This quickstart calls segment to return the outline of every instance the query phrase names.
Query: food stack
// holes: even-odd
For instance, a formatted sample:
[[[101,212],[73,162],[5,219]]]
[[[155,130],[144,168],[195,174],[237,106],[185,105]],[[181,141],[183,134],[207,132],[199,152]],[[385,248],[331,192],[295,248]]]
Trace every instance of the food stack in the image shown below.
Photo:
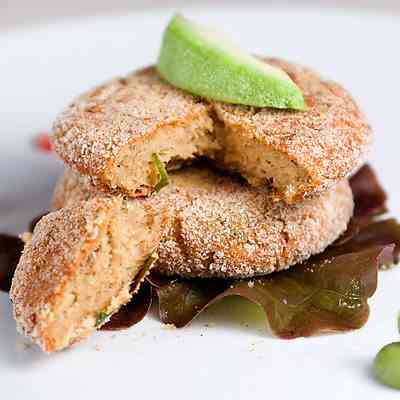
[[[77,98],[56,120],[53,131],[54,150],[67,167],[53,193],[53,210],[38,223],[31,239],[26,245],[15,275],[11,295],[18,328],[48,352],[56,351],[84,338],[100,327],[123,305],[128,303],[150,269],[164,275],[197,278],[241,279],[262,276],[294,266],[323,251],[344,232],[353,213],[353,197],[347,179],[362,164],[371,141],[370,129],[358,107],[346,90],[334,82],[325,80],[310,69],[279,59],[251,59],[247,68],[235,69],[236,54],[209,44],[207,34],[201,53],[205,60],[197,59],[194,43],[201,34],[178,15],[167,29],[158,67],[149,67],[101,85]],[[176,54],[183,45],[190,47],[183,62]],[[182,33],[193,41],[180,41]],[[195,68],[199,64],[204,66],[197,74]]]

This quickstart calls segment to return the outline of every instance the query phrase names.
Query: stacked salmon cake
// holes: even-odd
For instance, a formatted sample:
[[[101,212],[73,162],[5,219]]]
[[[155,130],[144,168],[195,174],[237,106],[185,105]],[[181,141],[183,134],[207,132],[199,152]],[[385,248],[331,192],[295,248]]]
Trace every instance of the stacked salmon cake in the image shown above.
[[[76,99],[59,117],[54,124],[53,137],[55,151],[65,162],[67,169],[56,186],[53,197],[53,212],[42,218],[25,248],[13,280],[11,295],[18,328],[48,352],[59,350],[89,335],[106,321],[102,316],[110,316],[129,301],[149,267],[163,274],[194,278],[244,278],[263,275],[291,267],[322,251],[345,231],[353,212],[353,198],[347,179],[362,164],[371,141],[370,128],[351,96],[338,84],[325,80],[309,69],[277,59],[267,59],[268,63],[283,69],[302,91],[307,105],[306,111],[282,110],[233,105],[196,97],[173,87],[160,78],[155,68],[150,67],[100,86]]]

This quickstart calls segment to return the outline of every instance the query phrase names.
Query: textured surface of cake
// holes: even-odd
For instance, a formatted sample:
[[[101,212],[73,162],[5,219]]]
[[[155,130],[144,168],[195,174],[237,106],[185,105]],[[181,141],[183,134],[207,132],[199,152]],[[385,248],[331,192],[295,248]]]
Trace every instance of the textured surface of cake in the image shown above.
[[[295,64],[275,59],[268,59],[269,63],[284,70],[303,92],[307,107],[306,111],[283,110],[234,105],[201,99],[173,87],[161,79],[154,68],[148,68],[100,86],[76,99],[58,118],[54,125],[53,139],[56,152],[71,168],[90,177],[93,183],[102,190],[137,196],[148,195],[153,192],[159,178],[157,170],[152,162],[152,155],[156,153],[170,171],[198,157],[206,157],[212,160],[222,169],[239,173],[254,187],[267,186],[273,189],[276,197],[292,203],[332,186],[348,176],[363,162],[371,141],[370,129],[363,115],[347,91],[337,84],[323,79],[313,71]]]
[[[87,200],[78,202],[73,205],[51,213],[41,219],[35,228],[31,240],[26,244],[14,276],[10,295],[18,330],[33,339],[46,353],[62,349],[86,337],[107,321],[108,317],[129,301],[141,281],[149,259],[158,245],[167,222],[167,211],[157,200],[128,202],[118,196],[112,197],[100,195]]]
[[[161,242],[157,251],[159,257],[155,269],[162,273],[187,277],[220,277],[239,278],[266,274],[287,268],[308,258],[312,255],[321,252],[344,232],[353,212],[353,200],[351,190],[347,181],[343,181],[319,196],[315,196],[293,205],[289,205],[282,201],[277,201],[267,188],[254,188],[244,184],[235,178],[222,175],[205,166],[197,166],[183,169],[170,174],[170,185],[163,189],[156,197],[168,205],[170,219],[166,235]],[[54,194],[54,207],[60,207],[73,204],[84,199],[96,198],[100,192],[85,178],[69,170],[60,180]],[[143,201],[152,201],[153,196]],[[133,203],[139,199],[131,199]]]

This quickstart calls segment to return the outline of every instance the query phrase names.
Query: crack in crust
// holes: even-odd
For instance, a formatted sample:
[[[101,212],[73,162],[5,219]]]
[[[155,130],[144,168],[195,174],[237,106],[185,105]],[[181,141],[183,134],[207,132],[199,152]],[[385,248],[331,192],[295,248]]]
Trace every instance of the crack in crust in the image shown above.
[[[370,129],[363,115],[347,91],[333,81],[326,81],[309,69],[279,59],[265,59],[270,63],[286,71],[303,92],[308,108],[305,112],[243,106],[203,100],[173,87],[161,80],[154,67],[143,69],[123,79],[116,79],[81,96],[58,117],[54,125],[53,137],[55,150],[70,167],[91,178],[93,183],[103,191],[126,194],[133,197],[148,195],[157,181],[150,163],[151,152],[166,152],[159,157],[167,164],[172,160],[189,161],[200,156],[205,156],[216,161],[221,168],[238,172],[253,186],[262,186],[271,181],[278,197],[292,203],[315,193],[320,193],[351,174],[363,161],[372,139]]]
[[[155,268],[160,272],[171,275],[177,274],[186,277],[219,277],[240,278],[266,274],[288,267],[304,260],[314,254],[321,252],[345,230],[353,212],[353,198],[347,180],[341,182],[321,195],[312,197],[294,205],[289,205],[281,201],[276,201],[267,188],[253,188],[245,185],[233,177],[223,176],[208,168],[197,165],[170,174],[170,184],[157,195],[143,200],[152,201],[155,197],[168,204],[171,217],[166,235],[158,247],[159,259]],[[62,207],[83,199],[94,198],[101,193],[85,179],[68,170],[58,184],[54,194],[54,207]],[[139,201],[132,198],[129,202]]]

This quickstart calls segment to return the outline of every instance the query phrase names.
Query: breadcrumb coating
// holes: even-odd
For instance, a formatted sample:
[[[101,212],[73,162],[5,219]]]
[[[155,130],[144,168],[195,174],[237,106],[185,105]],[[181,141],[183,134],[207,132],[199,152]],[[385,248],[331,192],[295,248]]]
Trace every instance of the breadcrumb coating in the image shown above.
[[[273,186],[277,197],[293,203],[315,193],[321,192],[348,176],[363,162],[372,139],[371,131],[362,113],[347,91],[336,83],[322,79],[319,75],[307,68],[281,60],[268,58],[268,62],[284,70],[303,92],[307,106],[307,111],[281,110],[228,104],[199,98],[175,88],[161,79],[154,68],[146,68],[121,79],[115,79],[77,98],[57,119],[54,125],[53,139],[56,152],[71,168],[90,177],[95,185],[103,190],[137,196],[148,195],[156,181],[149,176],[144,182],[135,182],[133,171],[148,170],[151,154],[142,155],[140,148],[145,148],[164,132],[176,143],[169,143],[166,138],[159,139],[160,155],[164,146],[176,149],[176,154],[169,154],[165,161],[173,163],[166,168],[177,168],[179,161],[187,161],[202,155],[214,160],[220,168],[240,173],[253,186]]]
[[[289,205],[282,201],[277,201],[268,189],[251,187],[233,177],[224,176],[204,166],[197,166],[183,169],[170,174],[170,184],[156,196],[145,199],[152,202],[155,197],[167,203],[170,211],[170,219],[168,231],[158,248],[159,259],[155,267],[159,272],[170,275],[176,274],[186,277],[219,277],[240,278],[266,274],[289,267],[308,258],[313,254],[321,252],[344,232],[353,212],[353,198],[348,182],[344,180],[321,195],[312,197],[294,205]],[[87,180],[68,170],[57,186],[54,197],[54,206],[62,207],[84,199],[90,199],[103,195]],[[132,198],[131,203],[139,200]]]

